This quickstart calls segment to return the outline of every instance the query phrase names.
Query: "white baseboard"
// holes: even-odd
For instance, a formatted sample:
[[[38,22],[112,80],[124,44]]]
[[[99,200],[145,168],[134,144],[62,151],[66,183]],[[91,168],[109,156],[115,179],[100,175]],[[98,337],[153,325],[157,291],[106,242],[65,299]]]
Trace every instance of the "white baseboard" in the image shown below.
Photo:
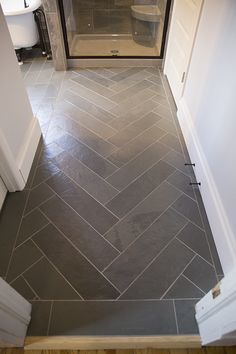
[[[18,155],[17,160],[17,164],[24,180],[25,184],[26,184],[30,171],[36,151],[37,149],[41,134],[41,129],[39,125],[39,123],[36,117],[34,117],[30,126],[25,136],[24,143]]]
[[[201,185],[200,190],[213,235],[224,273],[225,274],[229,273],[232,268],[236,266],[236,240],[229,223],[226,212],[217,188],[216,184],[205,155],[197,135],[190,112],[184,99],[182,98],[179,103],[177,115],[189,153],[192,162],[196,162],[195,172],[197,180],[201,181]]]

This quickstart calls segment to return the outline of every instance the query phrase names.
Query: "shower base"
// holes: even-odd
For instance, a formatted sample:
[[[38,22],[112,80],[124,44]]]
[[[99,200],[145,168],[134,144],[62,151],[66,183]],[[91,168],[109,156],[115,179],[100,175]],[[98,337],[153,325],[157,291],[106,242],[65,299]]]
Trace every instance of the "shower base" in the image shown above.
[[[71,47],[71,56],[81,56],[79,57],[88,56],[102,56],[108,57],[119,56],[135,56],[139,57],[141,56],[156,57],[160,55],[160,52],[158,46],[152,48],[143,46],[135,42],[132,37],[127,35],[121,36],[117,36],[89,35],[75,35],[72,42]]]

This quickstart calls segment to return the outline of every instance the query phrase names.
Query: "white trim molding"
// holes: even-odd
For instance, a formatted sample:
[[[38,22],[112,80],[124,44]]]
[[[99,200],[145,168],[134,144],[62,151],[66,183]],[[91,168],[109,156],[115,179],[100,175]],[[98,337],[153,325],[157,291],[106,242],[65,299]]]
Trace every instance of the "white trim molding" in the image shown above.
[[[0,347],[23,347],[28,325],[31,319],[31,313],[32,305],[27,301],[19,294],[9,285],[0,277]]]
[[[177,114],[191,160],[196,162],[195,172],[197,179],[202,182],[200,189],[201,194],[207,214],[222,266],[224,273],[228,273],[235,265],[236,268],[236,240],[229,223],[225,209],[220,196],[213,176],[201,145],[199,141],[191,115],[185,100],[183,97],[179,102]]]
[[[17,164],[21,173],[25,183],[26,183],[28,178],[29,174],[32,164],[37,148],[40,139],[41,133],[41,131],[37,117],[33,117],[30,125],[25,137],[23,145],[17,157]]]
[[[196,319],[198,323],[202,342],[203,345],[207,345],[224,346],[229,345],[231,346],[236,344],[236,316],[235,318],[236,310],[236,268],[230,272],[218,285],[198,302],[196,306]]]
[[[0,129],[0,174],[9,192],[14,192],[18,190],[22,190],[25,186],[25,182],[23,177],[19,170],[18,166],[16,164],[15,159],[9,146],[4,136]]]

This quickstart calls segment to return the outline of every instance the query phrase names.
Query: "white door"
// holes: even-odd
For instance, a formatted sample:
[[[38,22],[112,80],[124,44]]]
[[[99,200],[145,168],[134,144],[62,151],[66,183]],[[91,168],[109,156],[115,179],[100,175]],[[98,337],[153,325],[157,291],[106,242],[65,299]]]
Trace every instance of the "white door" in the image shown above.
[[[6,197],[7,189],[1,177],[0,178],[0,210],[1,210],[5,197]]]
[[[189,64],[195,36],[200,16],[203,0],[174,0],[173,10],[172,15],[167,49],[164,69],[164,73],[167,77],[177,106],[178,106],[178,102],[182,95],[185,80]]]

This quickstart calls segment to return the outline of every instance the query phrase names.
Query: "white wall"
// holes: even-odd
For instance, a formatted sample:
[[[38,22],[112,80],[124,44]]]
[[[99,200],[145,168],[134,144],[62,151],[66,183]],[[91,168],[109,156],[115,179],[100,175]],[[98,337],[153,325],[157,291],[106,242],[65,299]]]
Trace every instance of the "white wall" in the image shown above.
[[[0,66],[0,150],[2,159],[5,157],[9,160],[11,164],[18,168],[23,178],[23,184],[19,182],[19,188],[22,188],[27,179],[30,167],[33,159],[40,135],[40,130],[37,119],[34,118],[19,68],[6,22],[0,5],[0,41],[1,45]]]
[[[190,67],[183,96],[180,102],[178,115],[190,153],[191,158],[197,163],[196,170],[197,176],[202,182],[202,194],[222,264],[225,273],[229,272],[236,263],[236,0],[205,0]]]

